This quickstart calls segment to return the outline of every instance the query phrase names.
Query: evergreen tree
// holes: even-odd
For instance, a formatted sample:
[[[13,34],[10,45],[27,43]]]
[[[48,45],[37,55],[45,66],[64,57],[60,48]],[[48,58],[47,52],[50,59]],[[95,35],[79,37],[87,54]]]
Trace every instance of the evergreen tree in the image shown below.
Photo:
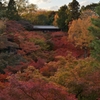
[[[58,15],[57,24],[60,29],[62,29],[62,31],[67,31],[68,29],[68,23],[67,25],[66,20],[68,17],[68,13],[67,15],[68,8],[65,4],[63,7],[62,5],[58,11]]]
[[[81,7],[81,11],[87,10],[91,10],[94,11],[97,6],[100,5],[100,3],[94,3],[84,6]]]
[[[8,4],[8,8],[6,14],[7,18],[11,20],[18,20],[19,18],[18,12],[16,8],[16,4],[14,0],[10,0]]]
[[[94,40],[92,41],[90,46],[92,47],[91,52],[91,56],[95,58],[100,61],[100,6],[96,7],[96,10],[95,10],[98,15],[98,18],[94,19],[92,19],[92,23],[94,25],[90,27],[89,28],[90,33],[94,36]]]
[[[69,18],[67,19],[71,21],[77,19],[78,19],[80,14],[80,5],[78,1],[74,0],[72,2],[68,4],[69,14]]]
[[[6,6],[4,5],[5,4],[0,1],[0,19],[5,17],[6,15]]]
[[[52,25],[54,20],[54,17],[56,13],[55,11],[49,11],[47,16],[48,20],[48,25]]]
[[[0,2],[0,19],[1,19],[3,15],[3,10],[2,12],[3,6],[2,2]]]

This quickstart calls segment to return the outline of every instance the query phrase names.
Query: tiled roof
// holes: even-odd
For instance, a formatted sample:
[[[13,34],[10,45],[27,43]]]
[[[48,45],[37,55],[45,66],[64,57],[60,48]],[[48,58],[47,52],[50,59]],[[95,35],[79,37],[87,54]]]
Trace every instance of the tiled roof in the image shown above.
[[[34,24],[33,29],[58,29],[60,28],[56,26],[46,25],[35,25]]]

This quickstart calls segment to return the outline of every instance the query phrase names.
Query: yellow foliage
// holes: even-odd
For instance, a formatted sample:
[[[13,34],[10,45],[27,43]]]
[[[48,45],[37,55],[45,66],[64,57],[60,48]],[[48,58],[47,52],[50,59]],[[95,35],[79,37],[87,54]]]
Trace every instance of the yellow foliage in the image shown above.
[[[68,32],[68,38],[71,42],[75,43],[75,46],[78,46],[82,48],[84,47],[88,47],[90,43],[93,39],[93,36],[89,34],[88,27],[91,26],[91,17],[87,17],[89,18],[83,19],[74,20],[71,25]]]
[[[54,26],[58,26],[57,25],[58,14],[55,14],[53,24]]]
[[[16,73],[17,80],[18,78],[20,81],[24,81],[22,80],[27,81],[31,79],[46,79],[40,74],[38,69],[34,69],[36,68],[33,66],[27,66],[29,67],[23,70],[25,71],[22,72],[20,71]]]

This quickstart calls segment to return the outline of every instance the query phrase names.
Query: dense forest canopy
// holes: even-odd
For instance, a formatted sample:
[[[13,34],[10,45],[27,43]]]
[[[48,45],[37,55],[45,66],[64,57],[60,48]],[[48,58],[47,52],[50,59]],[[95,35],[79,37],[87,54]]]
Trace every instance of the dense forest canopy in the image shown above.
[[[79,1],[73,0],[67,5],[64,5],[59,8],[58,11],[54,11],[38,10],[36,4],[31,4],[26,0],[9,0],[7,3],[6,0],[0,0],[0,100],[100,100],[100,3],[95,3],[85,6],[80,7]],[[56,32],[52,31],[33,31],[33,25],[53,25],[58,26],[62,29]]]

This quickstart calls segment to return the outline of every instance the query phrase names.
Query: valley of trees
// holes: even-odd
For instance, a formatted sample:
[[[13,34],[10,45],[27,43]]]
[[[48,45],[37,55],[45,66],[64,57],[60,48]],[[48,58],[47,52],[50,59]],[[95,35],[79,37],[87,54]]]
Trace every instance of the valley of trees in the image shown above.
[[[64,5],[59,8],[58,11],[54,11],[38,10],[36,4],[31,4],[26,0],[10,0],[8,1],[4,0],[0,0],[0,100],[100,100],[100,3],[95,3],[85,6],[80,7],[80,3],[76,0],[72,0],[68,5]],[[49,31],[45,32],[39,31],[34,31],[33,28],[34,25],[52,25],[57,26],[62,30],[57,32]]]

